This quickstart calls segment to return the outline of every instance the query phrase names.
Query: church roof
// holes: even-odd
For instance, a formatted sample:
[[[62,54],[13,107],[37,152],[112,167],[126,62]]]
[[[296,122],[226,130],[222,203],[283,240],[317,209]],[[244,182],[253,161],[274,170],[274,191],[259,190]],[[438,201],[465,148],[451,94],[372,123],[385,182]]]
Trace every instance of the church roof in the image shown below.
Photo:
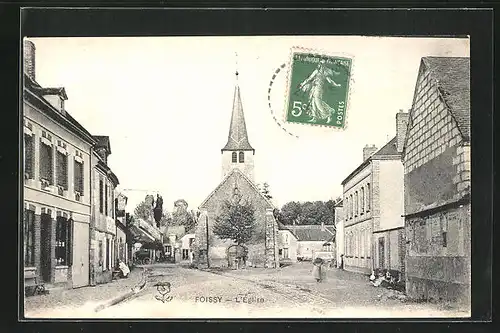
[[[237,151],[235,150],[246,151],[254,151],[254,148],[250,144],[248,138],[244,115],[241,99],[239,86],[236,85],[234,93],[233,105],[228,140],[226,144],[222,150]]]
[[[273,209],[275,208],[272,202],[264,196],[257,186],[242,172],[238,169],[237,170],[236,168],[230,171],[219,184],[208,196],[199,206],[201,210],[207,202],[213,197],[222,186],[223,184],[227,182],[230,177],[234,174],[239,175],[242,179],[246,180],[249,184],[262,198],[269,206],[269,208]]]

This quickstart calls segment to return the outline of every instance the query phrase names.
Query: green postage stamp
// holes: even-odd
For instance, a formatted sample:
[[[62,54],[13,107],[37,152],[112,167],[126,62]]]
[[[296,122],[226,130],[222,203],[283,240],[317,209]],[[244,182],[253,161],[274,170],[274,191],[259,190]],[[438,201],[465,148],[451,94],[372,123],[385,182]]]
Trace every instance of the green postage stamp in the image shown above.
[[[304,50],[292,51],[288,81],[287,103],[285,109],[285,122],[319,125],[343,129],[345,125],[352,63],[352,58],[319,54]]]

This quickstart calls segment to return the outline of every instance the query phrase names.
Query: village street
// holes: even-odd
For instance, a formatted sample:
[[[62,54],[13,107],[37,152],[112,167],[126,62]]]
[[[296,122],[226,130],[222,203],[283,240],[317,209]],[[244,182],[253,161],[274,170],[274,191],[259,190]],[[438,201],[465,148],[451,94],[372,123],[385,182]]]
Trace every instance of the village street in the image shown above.
[[[311,263],[304,262],[275,270],[271,269],[255,268],[225,271],[213,271],[190,269],[173,265],[149,265],[150,274],[145,288],[133,297],[97,312],[94,311],[98,306],[126,293],[141,280],[142,269],[135,268],[128,279],[117,280],[107,284],[70,290],[63,290],[44,295],[28,297],[25,302],[25,314],[27,318],[194,318],[332,318],[367,317],[423,317],[466,316],[467,312],[459,312],[454,307],[424,303],[411,303],[397,299],[393,291],[383,288],[373,287],[367,280],[365,276],[332,268],[328,270],[326,280],[321,283],[313,282],[311,275]],[[160,301],[160,292],[154,284],[161,281],[171,283],[171,289],[164,297],[171,296],[171,300]]]

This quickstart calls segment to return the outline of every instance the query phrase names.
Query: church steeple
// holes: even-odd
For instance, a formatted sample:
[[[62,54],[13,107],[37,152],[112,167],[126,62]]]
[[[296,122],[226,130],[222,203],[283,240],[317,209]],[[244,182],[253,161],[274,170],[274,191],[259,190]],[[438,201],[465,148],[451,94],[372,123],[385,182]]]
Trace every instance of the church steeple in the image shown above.
[[[232,169],[236,168],[242,171],[249,179],[253,180],[253,155],[255,154],[255,150],[249,143],[245,120],[238,82],[239,72],[235,71],[236,81],[233,100],[233,104],[228,139],[226,145],[221,149],[222,157],[222,177],[225,177]]]
[[[254,152],[254,150],[250,144],[248,138],[242,103],[240,93],[240,89],[237,81],[239,74],[237,70],[235,74],[236,78],[236,83],[234,92],[233,105],[230,126],[229,131],[228,140],[222,151],[250,151]]]

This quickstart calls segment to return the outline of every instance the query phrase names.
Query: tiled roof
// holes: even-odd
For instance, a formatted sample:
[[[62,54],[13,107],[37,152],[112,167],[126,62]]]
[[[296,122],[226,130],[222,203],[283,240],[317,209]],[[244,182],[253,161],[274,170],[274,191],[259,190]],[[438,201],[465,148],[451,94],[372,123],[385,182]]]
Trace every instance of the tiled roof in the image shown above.
[[[228,140],[225,146],[222,150],[248,150],[255,151],[250,144],[248,138],[243,109],[240,95],[240,91],[239,86],[236,85],[234,95],[233,106]]]
[[[456,120],[463,137],[470,140],[470,57],[423,57],[422,60],[430,72],[432,77],[436,80],[438,87],[451,113]]]
[[[392,139],[376,152],[372,155],[376,157],[380,156],[384,156],[399,155],[397,151],[397,137],[395,137]]]
[[[330,226],[325,226],[324,232],[321,228],[321,225],[303,225],[297,226],[288,226],[288,228],[295,234],[299,241],[323,241],[325,242],[334,240],[335,236],[334,235],[334,228]]]
[[[92,135],[77,121],[66,111],[64,116],[59,112],[48,102],[47,102],[43,96],[43,91],[48,88],[43,88],[35,81],[25,74],[24,75],[24,88],[29,91],[29,93],[25,93],[23,97],[30,102],[37,106],[40,110],[53,119],[68,128],[73,130],[73,132],[83,139],[92,143],[95,141]],[[54,89],[60,89],[59,87]]]
[[[384,157],[387,159],[392,159],[399,158],[400,154],[397,151],[397,136],[395,136],[381,148],[368,158],[364,161],[353,171],[342,181],[342,185],[346,184],[351,178],[357,174],[366,167],[370,163],[372,159],[384,159]]]
[[[96,146],[101,147],[105,147],[108,151],[109,154],[111,154],[111,152],[109,136],[105,136],[95,135],[93,137],[97,142]]]

